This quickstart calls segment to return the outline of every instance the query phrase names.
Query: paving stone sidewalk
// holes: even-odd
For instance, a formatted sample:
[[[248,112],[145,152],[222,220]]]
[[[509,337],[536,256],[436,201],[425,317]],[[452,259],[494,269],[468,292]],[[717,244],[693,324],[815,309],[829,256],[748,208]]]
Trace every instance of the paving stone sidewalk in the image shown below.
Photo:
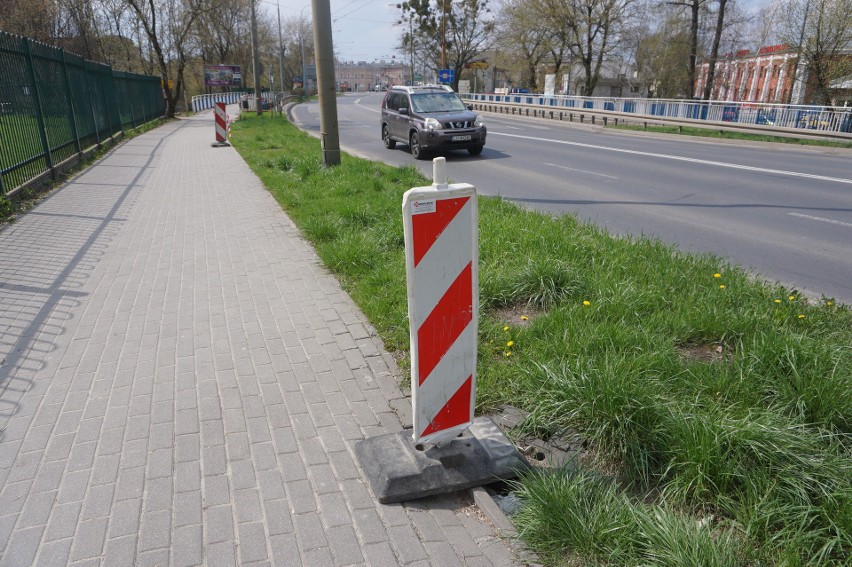
[[[465,495],[431,498],[402,505],[378,505],[354,460],[353,443],[362,438],[398,430],[407,404],[397,386],[399,372],[366,320],[233,148],[211,148],[215,130],[210,113],[168,124],[126,142],[0,233],[0,566],[253,565],[514,565],[511,549]]]

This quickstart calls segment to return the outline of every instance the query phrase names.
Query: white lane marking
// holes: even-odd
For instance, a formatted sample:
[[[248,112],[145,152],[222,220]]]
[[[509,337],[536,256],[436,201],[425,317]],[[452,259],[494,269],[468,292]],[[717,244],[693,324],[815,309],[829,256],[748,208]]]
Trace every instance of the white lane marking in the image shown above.
[[[790,212],[788,215],[805,219],[828,223],[852,228],[852,223],[845,222],[821,217],[798,213]]]
[[[545,162],[545,165],[560,168],[565,170],[578,172],[593,175],[611,179],[616,180],[619,178],[612,176],[591,171],[573,168],[556,164],[550,163]]]
[[[489,131],[489,135],[503,136],[558,144],[567,145],[634,155],[658,158],[727,168],[783,175],[848,184],[852,185],[852,179],[838,178],[797,172],[764,168],[744,165],[671,155],[608,147],[582,143],[520,135]]]
[[[377,109],[369,106],[365,106],[360,104],[362,99],[360,98],[359,98],[353,103],[363,109],[369,110],[378,113],[380,112],[380,109]]]

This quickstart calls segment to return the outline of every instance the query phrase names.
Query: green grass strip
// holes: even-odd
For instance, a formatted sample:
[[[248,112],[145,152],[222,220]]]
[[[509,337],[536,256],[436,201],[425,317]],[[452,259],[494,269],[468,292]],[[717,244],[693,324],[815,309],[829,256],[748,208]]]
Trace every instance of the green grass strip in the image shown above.
[[[755,134],[735,131],[721,130],[709,128],[700,128],[684,126],[673,126],[653,125],[645,126],[633,124],[611,124],[607,127],[624,130],[669,134],[673,134],[720,139],[740,140],[789,144],[796,145],[852,149],[852,142],[839,141]]]
[[[519,492],[524,506],[517,523],[526,540],[551,564],[700,565],[846,565],[852,549],[852,309],[829,298],[808,301],[795,290],[755,281],[748,273],[715,257],[690,255],[652,239],[615,237],[568,214],[557,218],[521,209],[500,199],[480,197],[480,329],[477,412],[486,412],[508,402],[532,413],[523,425],[528,433],[544,439],[578,430],[590,443],[593,469],[611,474],[532,475],[520,481]],[[402,193],[413,187],[431,184],[413,166],[398,168],[343,155],[340,167],[322,168],[320,144],[284,120],[244,115],[234,126],[232,142],[377,329],[387,348],[406,366],[409,346],[401,205]]]

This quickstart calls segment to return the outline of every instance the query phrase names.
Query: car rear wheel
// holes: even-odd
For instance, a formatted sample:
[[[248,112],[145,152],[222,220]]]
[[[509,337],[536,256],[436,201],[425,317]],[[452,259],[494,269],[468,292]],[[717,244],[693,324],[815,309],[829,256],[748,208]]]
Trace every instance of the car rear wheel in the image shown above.
[[[420,160],[426,158],[425,153],[421,146],[418,132],[415,131],[410,134],[410,139],[409,144],[411,153],[414,158]]]
[[[477,146],[468,148],[468,150],[469,154],[473,156],[477,156],[481,154],[484,146],[481,145]]]
[[[382,126],[382,137],[384,144],[387,149],[394,149],[396,145],[396,141],[390,138],[389,133],[388,127],[386,124]]]

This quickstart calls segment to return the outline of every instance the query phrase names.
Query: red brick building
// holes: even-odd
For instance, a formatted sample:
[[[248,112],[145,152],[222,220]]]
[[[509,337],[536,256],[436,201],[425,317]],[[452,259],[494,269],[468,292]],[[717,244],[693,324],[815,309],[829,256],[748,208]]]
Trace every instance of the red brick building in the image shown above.
[[[807,97],[794,79],[797,72],[796,63],[798,59],[798,54],[782,44],[760,48],[757,52],[742,50],[717,61],[715,70],[714,85],[710,99],[717,100],[775,103],[802,103]],[[708,78],[709,62],[698,66],[698,71],[694,96],[701,98]],[[803,69],[798,69],[798,75],[803,75]]]

